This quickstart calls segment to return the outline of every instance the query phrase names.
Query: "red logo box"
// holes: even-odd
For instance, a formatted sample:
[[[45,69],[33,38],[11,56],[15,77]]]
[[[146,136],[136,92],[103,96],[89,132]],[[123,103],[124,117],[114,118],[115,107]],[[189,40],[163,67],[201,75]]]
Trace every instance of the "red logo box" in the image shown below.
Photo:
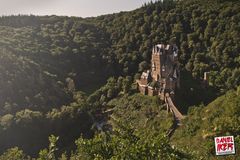
[[[235,150],[234,137],[232,136],[223,136],[221,137],[216,137],[214,138],[215,142],[215,147],[216,155],[226,155],[235,154]]]

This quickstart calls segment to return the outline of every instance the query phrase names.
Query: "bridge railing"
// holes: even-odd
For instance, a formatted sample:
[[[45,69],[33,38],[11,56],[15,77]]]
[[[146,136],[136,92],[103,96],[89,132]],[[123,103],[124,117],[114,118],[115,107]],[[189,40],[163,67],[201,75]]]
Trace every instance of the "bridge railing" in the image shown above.
[[[182,120],[184,117],[174,104],[171,98],[168,94],[166,94],[165,101],[166,105],[167,103],[168,108],[174,115],[177,120]]]

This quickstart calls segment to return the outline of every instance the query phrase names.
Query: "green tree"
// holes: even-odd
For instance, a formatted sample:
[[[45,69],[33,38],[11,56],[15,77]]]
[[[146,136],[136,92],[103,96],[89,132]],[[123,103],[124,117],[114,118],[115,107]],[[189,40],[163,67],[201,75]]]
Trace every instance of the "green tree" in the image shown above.
[[[18,150],[20,149],[16,147],[9,149],[0,156],[0,160],[30,160],[30,157],[28,157],[24,154],[22,150]]]
[[[39,152],[39,156],[38,160],[54,160],[56,159],[55,154],[55,153],[58,149],[56,146],[57,140],[58,142],[59,137],[57,137],[53,135],[52,134],[49,138],[49,145],[48,149],[44,149]]]

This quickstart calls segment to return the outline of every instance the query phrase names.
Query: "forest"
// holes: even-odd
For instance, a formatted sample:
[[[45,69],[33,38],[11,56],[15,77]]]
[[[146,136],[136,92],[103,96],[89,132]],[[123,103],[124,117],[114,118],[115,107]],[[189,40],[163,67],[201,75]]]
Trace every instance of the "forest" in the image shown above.
[[[130,159],[222,159],[227,158],[222,156],[216,157],[214,147],[214,137],[224,135],[235,135],[236,155],[229,155],[227,159],[235,159],[240,156],[238,150],[240,146],[240,43],[240,2],[236,0],[186,0],[182,1],[172,0],[164,0],[145,4],[136,10],[86,18],[77,17],[21,15],[5,16],[0,16],[0,160],[45,160]],[[173,115],[167,112],[164,103],[159,98],[146,96],[139,93],[135,82],[140,76],[142,72],[150,68],[152,46],[159,43],[168,44],[176,44],[179,49],[179,58],[181,73],[181,88],[176,91],[176,103],[180,110],[186,117],[170,139],[165,134],[173,124]],[[209,83],[206,87],[202,85],[204,72],[209,72]]]

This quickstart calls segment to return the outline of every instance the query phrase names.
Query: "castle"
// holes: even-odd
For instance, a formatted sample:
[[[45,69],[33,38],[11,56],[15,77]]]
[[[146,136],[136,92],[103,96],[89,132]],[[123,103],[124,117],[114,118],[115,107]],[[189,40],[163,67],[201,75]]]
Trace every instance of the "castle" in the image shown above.
[[[178,49],[176,45],[170,45],[158,44],[153,47],[152,52],[151,66],[151,70],[147,70],[146,72],[143,72],[139,80],[137,80],[138,88],[139,90],[142,94],[152,96],[157,95],[159,96],[161,100],[165,100],[166,93],[167,94],[174,98],[174,95],[175,89],[180,87],[180,75],[178,59]]]

